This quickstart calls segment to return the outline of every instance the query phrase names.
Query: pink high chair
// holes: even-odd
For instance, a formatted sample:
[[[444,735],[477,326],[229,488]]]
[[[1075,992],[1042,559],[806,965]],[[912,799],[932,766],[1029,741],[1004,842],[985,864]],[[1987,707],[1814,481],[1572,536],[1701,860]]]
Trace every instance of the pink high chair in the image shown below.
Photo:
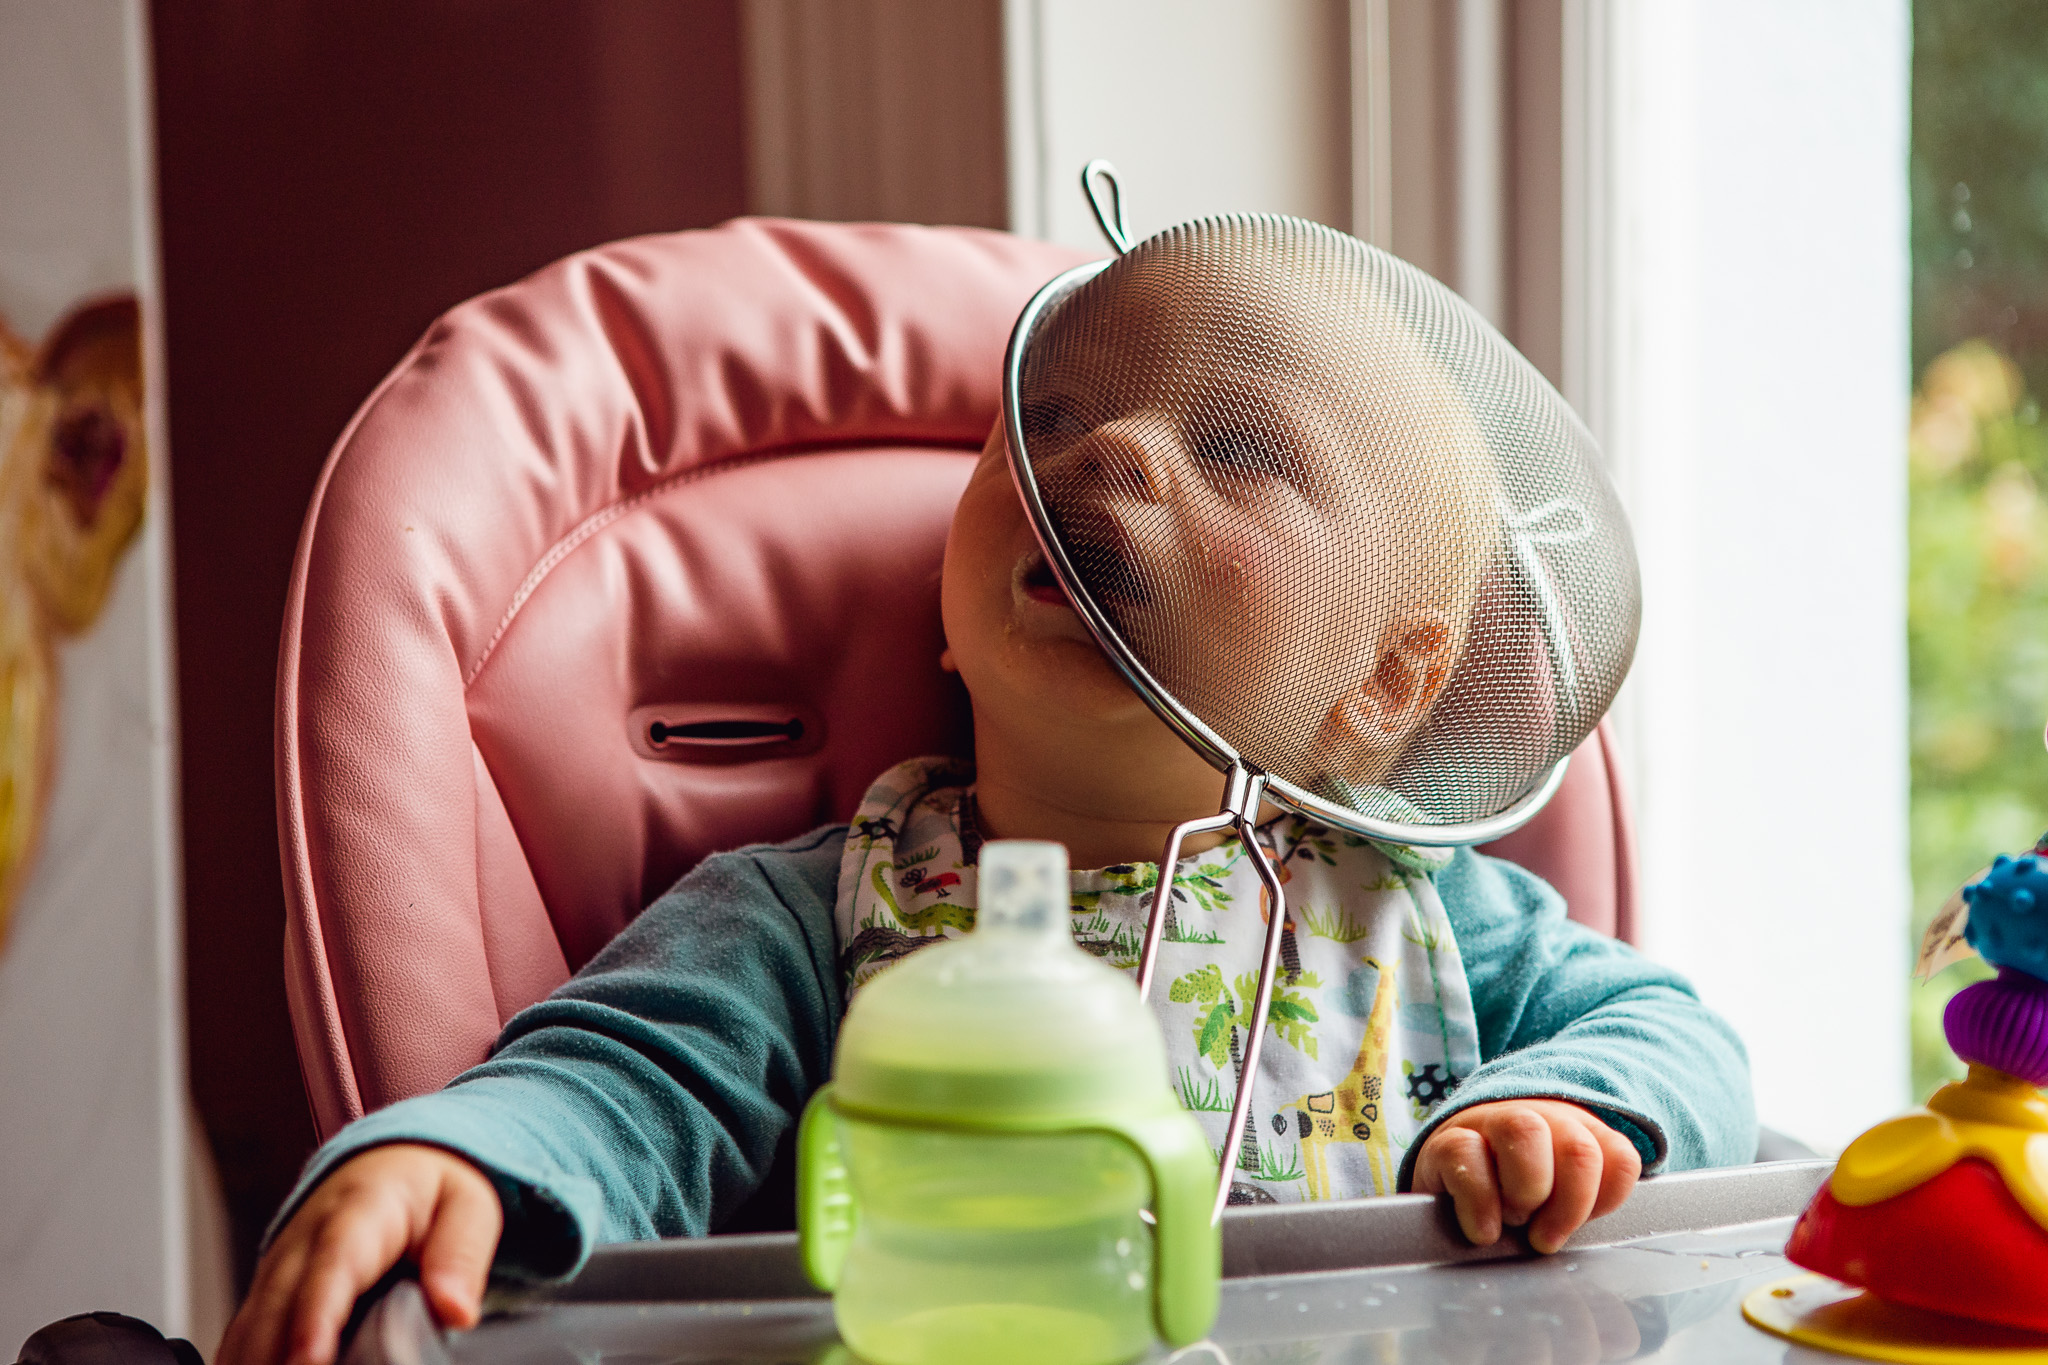
[[[303,1076],[322,1138],[366,1111],[437,1087],[484,1056],[505,1020],[555,987],[705,854],[847,818],[873,776],[902,757],[966,746],[965,694],[938,667],[937,569],[952,509],[999,407],[999,362],[1014,318],[1033,290],[1082,254],[986,230],[749,220],[590,250],[452,310],[368,399],[331,456],[308,512],[294,568],[278,673],[276,746],[278,815],[287,904],[287,982]],[[1583,745],[1558,796],[1531,824],[1494,847],[1556,885],[1579,921],[1628,938],[1633,927],[1633,846],[1606,726]]]

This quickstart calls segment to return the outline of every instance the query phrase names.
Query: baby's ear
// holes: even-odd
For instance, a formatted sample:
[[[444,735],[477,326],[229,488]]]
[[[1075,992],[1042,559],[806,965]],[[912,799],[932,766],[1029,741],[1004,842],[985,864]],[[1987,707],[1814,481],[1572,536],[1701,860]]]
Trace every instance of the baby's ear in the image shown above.
[[[1414,732],[1447,683],[1455,660],[1456,636],[1448,617],[1440,611],[1416,607],[1400,612],[1382,629],[1372,670],[1358,686],[1334,704],[1324,724],[1324,739],[1339,753],[1373,752],[1386,758]],[[1364,781],[1364,775],[1338,774]]]

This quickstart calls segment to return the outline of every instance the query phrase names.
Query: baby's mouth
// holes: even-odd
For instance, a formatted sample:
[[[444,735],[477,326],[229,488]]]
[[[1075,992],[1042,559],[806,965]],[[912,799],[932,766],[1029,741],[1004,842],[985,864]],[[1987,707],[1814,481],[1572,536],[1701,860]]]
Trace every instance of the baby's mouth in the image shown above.
[[[1042,549],[1034,548],[1020,561],[1017,572],[1017,585],[1020,595],[1036,602],[1072,610],[1073,606]]]
[[[1120,528],[1112,523],[1070,527],[1061,538],[1067,560],[1081,575],[1092,600],[1107,610],[1145,606],[1150,596],[1136,564],[1134,552]],[[1014,593],[1021,599],[1075,611],[1075,606],[1041,547],[1035,545],[1018,562],[1013,581]]]

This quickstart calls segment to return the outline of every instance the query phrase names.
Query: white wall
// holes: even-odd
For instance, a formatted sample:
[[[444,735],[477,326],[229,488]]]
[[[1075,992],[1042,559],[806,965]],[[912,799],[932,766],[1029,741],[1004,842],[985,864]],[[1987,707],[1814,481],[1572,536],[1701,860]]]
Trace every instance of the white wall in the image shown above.
[[[142,297],[149,363],[152,488],[142,530],[125,557],[105,611],[81,638],[57,645],[59,700],[58,762],[41,852],[0,952],[0,1359],[40,1324],[74,1312],[109,1307],[147,1318],[175,1335],[194,1331],[209,1348],[225,1294],[217,1196],[201,1195],[200,1229],[208,1234],[202,1311],[193,1315],[193,1211],[184,1056],[174,808],[174,716],[170,695],[167,462],[158,335],[146,17],[141,0],[8,0],[0,6],[0,313],[32,343],[80,296],[131,288]]]
[[[1106,157],[1118,166],[1128,196],[1127,219],[1135,239],[1199,215],[1235,212],[1280,212],[1342,226],[1350,221],[1349,6],[1342,0],[1299,0],[1251,5],[1234,0],[1010,0],[1004,5],[1011,225],[1027,235],[1108,251],[1079,190],[1079,171],[1091,158]]]
[[[1907,925],[1904,437],[1908,392],[1906,175],[1909,24],[1906,0],[1606,0],[1607,219],[1606,411],[1594,412],[1634,519],[1647,599],[1642,645],[1620,720],[1633,757],[1644,872],[1643,941],[1649,953],[1685,970],[1749,1043],[1764,1121],[1831,1148],[1907,1102]]]

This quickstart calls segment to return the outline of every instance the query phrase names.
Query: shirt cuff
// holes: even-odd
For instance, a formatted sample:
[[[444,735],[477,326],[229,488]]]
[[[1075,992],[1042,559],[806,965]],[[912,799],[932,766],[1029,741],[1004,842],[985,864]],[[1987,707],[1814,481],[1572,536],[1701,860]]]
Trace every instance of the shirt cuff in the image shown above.
[[[493,1184],[504,1212],[504,1227],[492,1266],[493,1279],[521,1285],[568,1279],[580,1269],[594,1247],[603,1215],[602,1195],[595,1182],[544,1168],[530,1153],[519,1151],[518,1129],[455,1089],[396,1104],[352,1123],[316,1152],[264,1235],[264,1252],[316,1187],[346,1161],[374,1147],[412,1142],[441,1148],[476,1165]]]

